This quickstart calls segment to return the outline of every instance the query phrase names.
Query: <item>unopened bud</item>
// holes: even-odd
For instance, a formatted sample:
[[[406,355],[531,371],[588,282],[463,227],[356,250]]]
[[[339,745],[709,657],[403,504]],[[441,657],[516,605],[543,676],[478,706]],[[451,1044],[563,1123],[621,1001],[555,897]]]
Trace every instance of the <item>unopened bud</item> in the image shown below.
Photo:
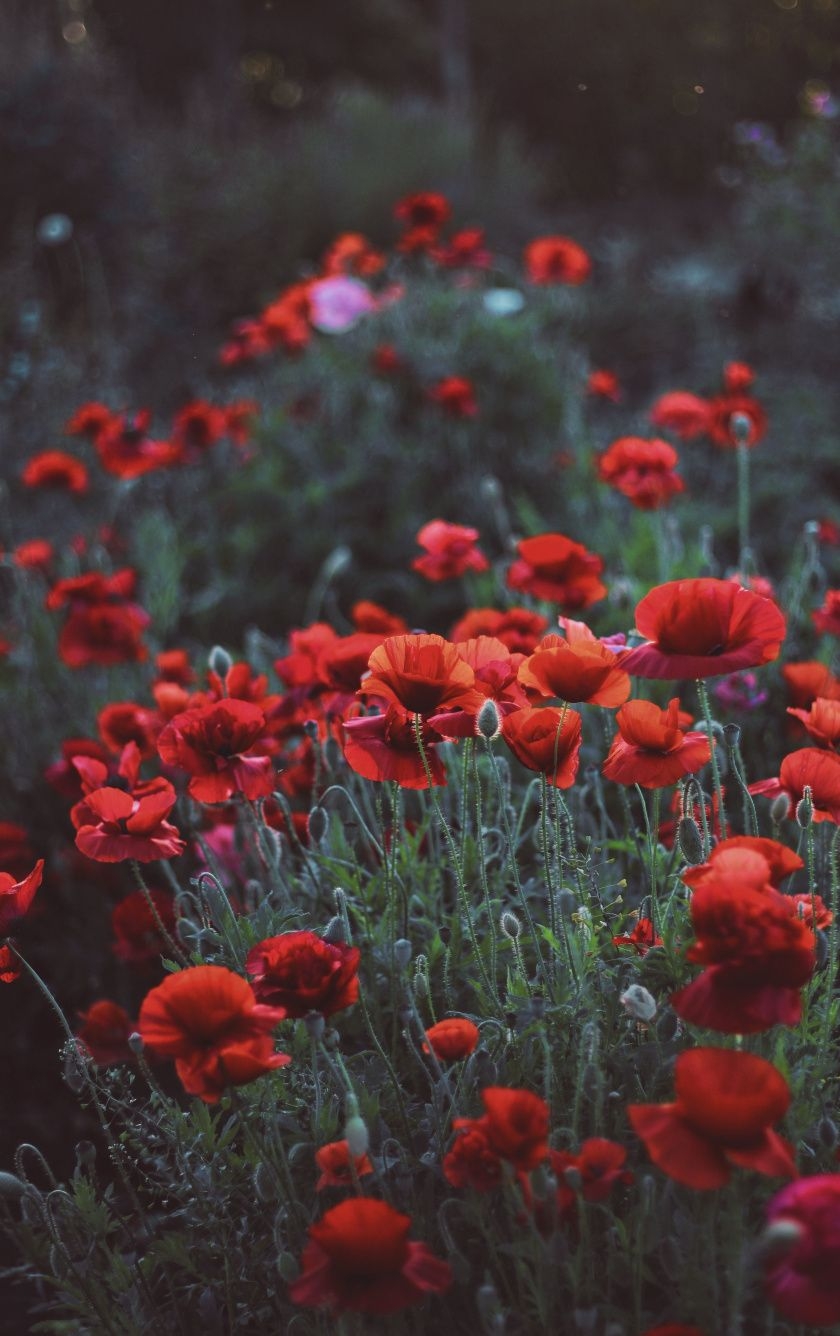
[[[655,1016],[657,1008],[656,1000],[642,985],[634,984],[628,987],[619,999],[621,1003],[632,1018],[638,1021],[648,1022]]]
[[[366,1154],[369,1146],[369,1136],[367,1126],[358,1112],[347,1118],[344,1131],[348,1147],[348,1153],[355,1159]]]
[[[572,1191],[579,1192],[583,1185],[583,1178],[579,1169],[573,1166],[564,1169],[562,1176],[565,1183]]]
[[[128,1039],[128,1046],[130,1050],[135,1056],[139,1056],[143,1054],[145,1047],[145,1042],[141,1033],[136,1031],[131,1033]]]
[[[491,698],[487,698],[478,713],[476,720],[477,733],[489,741],[493,740],[501,734],[501,717],[495,701]]]
[[[208,666],[210,671],[218,676],[224,684],[233,665],[232,656],[220,645],[215,645],[210,651],[208,657]]]
[[[803,796],[797,804],[795,814],[797,823],[804,831],[812,824],[814,807],[813,809],[812,792],[810,786],[806,785],[803,792]]]
[[[771,1258],[780,1258],[789,1252],[801,1239],[804,1233],[803,1226],[792,1219],[782,1218],[773,1222],[768,1226],[760,1237],[759,1244],[762,1260],[766,1261]]]
[[[399,969],[402,970],[406,968],[411,960],[412,952],[412,946],[411,942],[404,938],[400,938],[394,944],[394,955],[395,961]]]
[[[77,1165],[86,1168],[92,1168],[95,1164],[97,1152],[94,1143],[86,1139],[82,1139],[76,1144],[75,1151]]]
[[[317,720],[313,719],[307,719],[302,726],[304,732],[311,741],[317,741],[319,737],[319,726]]]
[[[521,933],[521,925],[517,917],[510,911],[504,911],[501,916],[500,921],[500,926],[503,934],[511,940],[516,941],[519,937]]]
[[[777,825],[789,817],[791,803],[787,793],[780,793],[773,801],[770,809],[771,819],[773,823]]]
[[[323,807],[317,805],[310,810],[307,819],[307,829],[311,842],[317,846],[325,837],[329,827],[329,819]]]
[[[747,444],[753,427],[752,421],[747,414],[740,412],[736,412],[731,415],[729,421],[729,426],[733,437],[737,444]]]
[[[741,730],[740,725],[733,722],[724,726],[723,731],[724,740],[727,748],[732,749],[737,748],[740,742]]]
[[[697,823],[691,816],[684,816],[679,822],[677,828],[677,839],[679,848],[685,861],[691,865],[696,865],[702,863],[705,857],[702,835]]]
[[[322,935],[323,940],[331,944],[339,944],[344,942],[344,925],[340,916],[337,915],[330,919],[326,926]]]
[[[310,1039],[313,1043],[317,1043],[323,1038],[325,1027],[325,1020],[323,1015],[319,1012],[312,1010],[303,1018],[305,1027]]]
[[[588,1336],[596,1331],[598,1325],[599,1315],[599,1311],[597,1307],[593,1307],[586,1309],[576,1309],[574,1313],[575,1331],[582,1336]]]
[[[16,1199],[21,1197],[27,1189],[27,1184],[15,1175],[5,1172],[0,1172],[0,1197],[11,1198]]]

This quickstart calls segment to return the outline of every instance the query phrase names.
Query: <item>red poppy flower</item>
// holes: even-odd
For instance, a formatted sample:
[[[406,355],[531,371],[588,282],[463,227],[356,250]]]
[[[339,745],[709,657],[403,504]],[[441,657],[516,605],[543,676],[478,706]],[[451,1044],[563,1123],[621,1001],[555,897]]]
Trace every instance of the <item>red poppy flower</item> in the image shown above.
[[[345,1138],[322,1146],[315,1152],[315,1161],[321,1173],[315,1185],[317,1192],[331,1187],[354,1187],[354,1180],[348,1143]],[[373,1165],[367,1153],[354,1157],[353,1166],[357,1179],[373,1173]]]
[[[817,541],[822,544],[832,546],[836,546],[840,545],[840,527],[834,520],[827,518],[823,518],[818,521]]]
[[[819,634],[828,634],[840,636],[840,589],[830,589],[825,592],[824,601],[821,607],[811,614],[816,629]]]
[[[140,1009],[138,1029],[147,1047],[159,1056],[175,1059],[176,1071],[186,1091],[209,1103],[217,1103],[226,1086],[245,1084],[291,1060],[288,1055],[275,1052],[271,1032],[285,1014],[283,1010],[260,1005],[247,981],[221,965],[198,965],[170,975],[147,995]]]
[[[681,440],[691,440],[708,432],[710,427],[711,415],[710,402],[688,391],[673,391],[660,396],[652,407],[649,416],[652,425],[660,429],[673,431]]]
[[[166,820],[175,804],[177,796],[171,784],[162,777],[139,785],[133,792],[106,786],[87,793],[86,797],[72,809],[71,815],[76,829],[76,845],[82,853],[98,862],[117,862],[131,860],[146,862],[179,856],[186,847],[176,827]]]
[[[641,699],[630,701],[617,712],[616,718],[619,734],[614,740],[602,769],[603,777],[622,784],[638,784],[645,788],[661,788],[674,783],[683,776],[697,771],[711,759],[711,744],[706,733],[684,733],[679,726],[679,699],[675,697],[663,711],[652,702]]]
[[[529,769],[543,773],[551,784],[559,788],[568,788],[574,784],[579,765],[579,756],[582,737],[582,723],[580,714],[569,709],[562,710],[551,707],[516,710],[502,720],[502,732],[504,739],[519,761]]]
[[[137,605],[102,603],[79,605],[72,610],[60,633],[58,647],[61,659],[70,668],[78,668],[94,664],[105,666],[128,662],[143,662],[148,656],[148,649],[141,638],[150,622],[149,614]]]
[[[321,697],[323,710],[329,714],[342,714],[354,701],[355,694],[359,689],[363,675],[367,672],[370,656],[386,637],[377,632],[357,632],[350,635],[333,639],[326,644],[317,658],[315,672],[322,689],[327,693]]]
[[[13,563],[21,569],[39,570],[46,573],[54,556],[54,547],[48,540],[40,539],[34,539],[17,546],[11,553]]]
[[[20,879],[27,875],[27,871],[33,864],[35,857],[26,828],[16,822],[0,821],[0,866]]]
[[[589,255],[578,243],[564,236],[547,236],[532,240],[525,249],[523,259],[528,279],[533,283],[543,285],[562,283],[579,286],[588,279],[591,273],[592,265]]]
[[[793,811],[803,797],[806,785],[810,788],[813,818],[816,822],[828,820],[840,825],[840,757],[837,753],[814,748],[804,748],[788,754],[782,760],[778,777],[759,781],[749,786],[749,793],[773,798],[783,795],[787,795],[789,811]]]
[[[501,713],[509,713],[516,709],[527,707],[529,703],[527,695],[517,681],[517,672],[522,660],[521,654],[512,654],[505,644],[494,637],[482,636],[456,643],[458,652],[474,671],[476,688],[485,698],[494,699]]]
[[[723,377],[724,389],[729,393],[740,393],[750,388],[755,379],[755,373],[747,363],[734,361],[726,364],[723,370]]]
[[[165,764],[185,770],[191,775],[187,790],[198,802],[215,803],[226,802],[239,792],[251,800],[268,796],[275,787],[274,772],[270,756],[247,754],[265,729],[265,715],[258,705],[242,700],[224,699],[217,702],[178,714],[166,726],[158,739],[158,753]]]
[[[484,698],[476,688],[474,671],[459,654],[455,646],[438,635],[428,634],[389,637],[371,653],[369,663],[370,675],[364,679],[359,694],[381,698],[388,702],[402,707],[407,712],[427,717],[445,710],[462,709],[474,712],[482,706]]]
[[[800,720],[811,737],[828,747],[836,748],[840,742],[840,701],[818,696],[808,710],[788,707],[787,713]]]
[[[159,681],[171,682],[186,687],[192,684],[195,680],[195,673],[191,667],[188,652],[182,648],[159,652],[154,659]]]
[[[251,437],[254,423],[260,412],[258,403],[253,400],[239,400],[224,405],[221,410],[224,416],[224,433],[237,448],[246,446]]]
[[[685,870],[681,875],[683,881],[695,889],[705,881],[728,875],[736,880],[760,887],[768,882],[777,888],[783,880],[804,866],[803,861],[796,853],[775,840],[765,837],[742,835],[720,840],[711,851],[708,862]]]
[[[407,1241],[412,1219],[381,1201],[357,1196],[340,1203],[309,1228],[309,1241],[301,1257],[301,1276],[288,1288],[292,1302],[310,1307],[327,1307],[334,1314],[351,1311],[382,1315],[421,1303],[428,1293],[444,1294],[451,1286],[453,1278],[449,1264],[433,1255],[425,1244]]]
[[[385,638],[397,635],[408,634],[410,629],[404,619],[374,602],[362,600],[353,605],[350,612],[350,618],[356,630],[360,632],[379,633]]]
[[[101,1000],[92,1004],[86,1012],[80,1013],[81,1028],[76,1032],[76,1036],[98,1066],[109,1066],[134,1059],[127,1040],[137,1027],[123,1007],[109,1000]]]
[[[412,229],[417,227],[432,228],[438,230],[448,221],[451,211],[449,203],[441,193],[427,191],[414,193],[401,198],[394,206],[394,217],[405,226]]]
[[[764,410],[757,400],[744,394],[733,393],[715,397],[709,401],[710,414],[708,431],[714,443],[723,447],[734,448],[742,437],[746,445],[752,447],[762,439],[766,431],[767,419]],[[739,419],[744,424],[742,435],[736,428]]]
[[[840,1320],[840,1174],[836,1174],[809,1177],[790,1184],[773,1197],[767,1207],[767,1218],[771,1234],[774,1227],[785,1227],[784,1245],[765,1249],[764,1286],[769,1301],[792,1322],[828,1328]]]
[[[577,1154],[567,1151],[549,1150],[548,1165],[558,1184],[553,1202],[535,1199],[529,1180],[523,1176],[521,1183],[525,1203],[538,1229],[546,1235],[550,1234],[558,1221],[568,1220],[576,1215],[579,1195],[586,1202],[605,1202],[618,1184],[628,1185],[634,1181],[634,1174],[624,1168],[628,1151],[620,1144],[604,1138],[589,1138],[582,1143]],[[568,1181],[568,1177],[573,1175],[576,1181],[576,1191]]]
[[[549,1107],[543,1099],[527,1090],[501,1087],[485,1087],[480,1094],[486,1111],[483,1121],[490,1143],[497,1154],[511,1163],[517,1171],[528,1172],[545,1159],[548,1152]],[[454,1127],[458,1126],[460,1120],[455,1120]]]
[[[785,1115],[790,1103],[790,1093],[784,1078],[768,1061],[734,1049],[698,1048],[680,1053],[675,1065],[675,1103],[662,1105],[629,1105],[627,1115],[655,1164],[676,1181],[697,1189],[716,1189],[729,1181],[733,1167],[749,1168],[769,1176],[796,1177],[793,1148],[770,1127]]]
[[[36,893],[42,882],[44,863],[42,858],[35,865],[31,872],[20,880],[16,880],[12,874],[7,872],[0,872],[0,935],[6,936],[13,924],[24,917],[28,911]]]
[[[600,579],[604,564],[602,558],[590,552],[582,545],[563,535],[551,533],[522,540],[517,544],[518,559],[513,562],[508,572],[507,583],[509,587],[558,604],[572,612],[585,608],[604,597],[607,591]]]
[[[208,448],[225,435],[227,423],[224,410],[214,406],[203,400],[197,400],[186,405],[180,409],[173,420],[172,433],[172,440],[183,452],[196,453]]]
[[[805,661],[784,664],[781,669],[793,706],[807,708],[819,697],[834,700],[840,700],[840,679],[836,678],[827,665],[818,661]]]
[[[181,447],[176,443],[165,440],[154,440],[149,437],[148,432],[151,415],[146,409],[132,416],[118,415],[113,418],[93,440],[101,466],[108,472],[122,479],[132,479],[162,468],[169,467],[178,462],[181,456]]]
[[[810,929],[796,914],[792,900],[776,891],[768,881],[762,886],[757,885],[756,860],[760,857],[749,850],[739,850],[739,867],[706,874],[691,898],[691,915],[696,941],[686,954],[689,960],[706,966],[702,974],[686,987],[671,996],[670,1003],[679,1016],[693,1024],[727,1033],[759,1033],[777,1024],[796,1025],[801,1017],[801,988],[811,976],[815,961],[815,939]]]
[[[644,956],[651,948],[663,945],[663,939],[655,933],[652,920],[639,917],[631,931],[612,937],[612,944],[618,947],[632,946],[639,956]]]
[[[812,895],[806,892],[797,894],[792,897],[795,914],[813,931],[819,930],[823,931],[830,926],[834,918],[832,911],[826,906],[819,894]]]
[[[473,383],[465,377],[450,376],[440,381],[428,390],[428,398],[437,403],[448,416],[455,418],[473,417],[477,415],[478,409]]]
[[[21,968],[17,956],[9,944],[0,946],[0,983],[8,984],[16,982],[20,978]]]
[[[626,652],[621,665],[632,675],[663,679],[707,678],[770,662],[777,658],[786,629],[784,616],[773,602],[723,580],[701,578],[674,581],[655,587],[636,606],[636,628],[648,643]]]
[[[21,481],[30,488],[53,487],[81,495],[88,490],[89,482],[88,471],[82,462],[66,452],[57,450],[49,450],[32,457],[25,466],[21,474]]]
[[[424,1051],[432,1050],[439,1060],[446,1062],[452,1062],[468,1057],[475,1049],[480,1038],[478,1027],[466,1018],[457,1017],[443,1020],[425,1031],[427,1042],[424,1046]]]
[[[159,929],[144,893],[138,890],[132,892],[114,907],[111,917],[111,926],[114,937],[112,948],[116,958],[131,966],[141,968],[158,963],[161,956],[166,954],[169,948]],[[167,932],[171,935],[175,928],[174,901],[170,892],[157,888],[152,888],[150,894],[159,918]]]
[[[502,1180],[502,1159],[490,1142],[485,1119],[460,1119],[455,1122],[455,1141],[445,1156],[442,1165],[444,1176],[451,1185],[458,1188],[471,1188],[479,1192],[489,1192],[499,1186]]]
[[[412,716],[399,706],[389,705],[383,714],[345,720],[342,725],[342,742],[345,759],[352,770],[365,778],[380,782],[387,780],[396,781],[401,787],[420,790],[428,788],[429,783],[425,767],[417,745],[415,727]],[[446,772],[435,745],[447,739],[433,727],[436,720],[452,720],[456,716],[451,713],[443,716],[434,715],[423,722],[422,733],[423,747],[433,786],[447,786]]]
[[[621,667],[615,653],[588,632],[582,634],[572,628],[581,624],[569,623],[566,637],[548,635],[519,667],[518,680],[533,698],[556,698],[569,703],[589,703],[609,707],[621,705],[631,693],[630,677]]]
[[[345,232],[336,237],[327,250],[322,261],[322,274],[326,277],[347,275],[363,278],[379,273],[385,264],[385,255],[374,249],[367,237],[358,232]]]
[[[119,753],[130,742],[135,742],[143,758],[147,759],[155,754],[155,740],[160,730],[161,721],[157,712],[131,701],[110,703],[100,711],[97,720],[100,737],[112,752]]]
[[[103,404],[96,402],[90,402],[80,406],[67,422],[64,428],[65,434],[84,436],[93,442],[100,434],[117,416]]]
[[[676,450],[666,442],[658,439],[647,440],[631,436],[617,439],[596,461],[599,477],[629,499],[640,510],[654,510],[660,508],[674,495],[684,491],[684,482],[674,471],[679,461]]]
[[[451,639],[458,643],[487,635],[503,643],[512,655],[529,655],[536,649],[548,628],[550,622],[543,615],[521,607],[513,607],[504,612],[493,609],[472,609],[452,628]]]
[[[371,358],[371,367],[376,374],[384,376],[391,376],[406,370],[406,363],[404,359],[394,346],[389,344],[383,344],[375,348]]]
[[[447,245],[435,248],[432,254],[436,262],[447,268],[469,268],[486,269],[491,265],[493,258],[486,245],[484,230],[478,226],[463,229],[452,235]]]
[[[586,392],[593,397],[604,398],[616,403],[622,402],[623,393],[618,378],[613,372],[605,369],[596,369],[591,372],[586,383]]]
[[[258,943],[249,951],[246,961],[246,969],[253,981],[252,985],[258,1000],[274,1007],[281,1007],[289,1018],[305,1017],[311,1010],[327,1016],[354,1004],[358,998],[359,986],[357,974],[361,950],[339,943],[328,943],[310,931],[292,931],[275,936]]]
[[[416,541],[425,550],[425,554],[413,560],[412,568],[434,582],[458,577],[468,571],[482,572],[489,568],[489,561],[476,545],[478,538],[478,530],[467,526],[451,524],[441,520],[433,520],[423,526],[417,535]]]

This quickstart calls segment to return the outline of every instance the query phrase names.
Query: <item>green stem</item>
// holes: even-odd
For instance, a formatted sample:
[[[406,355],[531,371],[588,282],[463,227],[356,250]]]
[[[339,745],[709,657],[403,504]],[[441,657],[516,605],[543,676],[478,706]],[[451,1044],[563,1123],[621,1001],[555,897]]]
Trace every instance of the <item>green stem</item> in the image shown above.
[[[720,827],[721,839],[727,839],[727,828],[723,792],[719,767],[716,752],[716,741],[714,736],[709,698],[704,679],[697,679],[696,684],[699,698],[709,740],[711,757],[710,759],[714,791],[718,804],[718,818]]]

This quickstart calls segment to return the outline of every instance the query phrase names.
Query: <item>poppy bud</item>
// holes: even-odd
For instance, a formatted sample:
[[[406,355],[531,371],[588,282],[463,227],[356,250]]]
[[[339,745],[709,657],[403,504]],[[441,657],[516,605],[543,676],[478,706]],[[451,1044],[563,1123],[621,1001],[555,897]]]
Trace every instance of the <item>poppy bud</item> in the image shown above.
[[[771,1223],[764,1231],[759,1240],[759,1247],[762,1260],[766,1262],[770,1258],[776,1259],[782,1257],[793,1249],[802,1237],[804,1232],[802,1225],[791,1219],[782,1218]]]
[[[620,997],[620,1001],[630,1016],[635,1020],[646,1022],[652,1020],[656,1013],[657,1007],[656,999],[642,986],[637,984],[631,984]]]
[[[210,651],[208,657],[208,669],[220,678],[224,684],[233,665],[232,656],[222,647],[216,644]]]
[[[790,809],[790,799],[786,793],[780,793],[773,801],[771,805],[770,812],[772,822],[777,825],[788,817]]]
[[[413,984],[415,994],[419,997],[429,997],[429,982],[426,973],[427,961],[425,956],[419,955],[415,963],[415,970]]]
[[[599,1312],[597,1307],[586,1309],[575,1309],[574,1314],[575,1330],[582,1336],[588,1336],[589,1333],[594,1333],[598,1324]]]
[[[397,965],[400,970],[406,969],[411,959],[412,953],[412,947],[411,942],[403,938],[399,938],[394,944],[394,957]]]
[[[739,745],[741,733],[741,728],[739,724],[735,723],[730,723],[724,726],[723,733],[725,743],[728,748],[733,749]]]
[[[748,443],[752,428],[752,422],[750,418],[747,414],[740,412],[736,412],[731,415],[729,421],[729,427],[736,444],[743,445]]]
[[[325,1026],[324,1016],[319,1012],[315,1011],[311,1011],[303,1018],[305,1027],[310,1038],[313,1043],[320,1041],[323,1037]]]
[[[677,833],[677,839],[680,851],[686,862],[693,866],[702,863],[705,857],[702,836],[696,820],[689,816],[685,816],[678,822]]]
[[[366,1154],[369,1146],[369,1138],[367,1126],[357,1111],[356,1113],[347,1118],[344,1131],[347,1142],[349,1155],[356,1159]]]
[[[521,933],[521,924],[515,915],[510,911],[506,911],[501,915],[500,926],[503,933],[510,941],[516,941],[519,937]]]
[[[489,741],[493,740],[501,734],[501,720],[497,704],[492,698],[488,698],[479,710],[476,720],[477,733]]]
[[[135,1056],[139,1056],[143,1054],[145,1046],[143,1036],[136,1031],[129,1035],[127,1042],[130,1050]]]
[[[485,1282],[476,1292],[476,1305],[486,1332],[491,1333],[504,1332],[506,1324],[504,1314],[501,1309],[498,1292],[489,1276]]]
[[[329,823],[328,817],[323,807],[317,805],[310,810],[307,819],[307,829],[311,842],[316,845],[324,839],[328,831]]]
[[[324,941],[333,944],[339,944],[344,942],[344,926],[341,917],[337,915],[330,919],[324,930],[322,937]]]
[[[563,1171],[563,1179],[570,1189],[575,1192],[579,1192],[583,1185],[583,1178],[579,1169],[571,1165]]]
[[[0,1197],[13,1198],[19,1198],[23,1195],[27,1188],[27,1184],[16,1176],[12,1174],[4,1172],[0,1172]]]
[[[803,791],[803,796],[797,804],[795,814],[797,823],[801,829],[805,830],[811,825],[813,817],[813,811],[812,792],[810,786],[806,785]]]
[[[298,1260],[291,1254],[287,1252],[283,1252],[278,1255],[276,1264],[280,1275],[283,1281],[287,1284],[291,1284],[299,1278],[300,1272],[300,1266]]]

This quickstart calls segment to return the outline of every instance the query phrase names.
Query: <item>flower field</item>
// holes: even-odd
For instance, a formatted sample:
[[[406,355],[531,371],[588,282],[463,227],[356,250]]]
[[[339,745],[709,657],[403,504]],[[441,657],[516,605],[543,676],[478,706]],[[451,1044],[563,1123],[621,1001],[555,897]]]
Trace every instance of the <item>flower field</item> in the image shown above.
[[[518,256],[496,254],[483,228],[454,221],[448,199],[430,190],[397,200],[388,250],[351,231],[258,312],[234,322],[206,376],[213,391],[158,410],[115,397],[68,403],[56,431],[6,478],[0,671],[8,713],[0,833],[0,1001],[15,1048],[22,1113],[0,1168],[0,1216],[14,1301],[39,1332],[109,1334],[471,1330],[491,1336],[787,1336],[840,1328],[840,1053],[837,1046],[840,781],[840,514],[827,483],[831,455],[778,429],[783,394],[733,347],[703,350],[698,384],[663,382],[658,366],[603,366],[586,341],[610,285],[582,238],[535,236]]]

